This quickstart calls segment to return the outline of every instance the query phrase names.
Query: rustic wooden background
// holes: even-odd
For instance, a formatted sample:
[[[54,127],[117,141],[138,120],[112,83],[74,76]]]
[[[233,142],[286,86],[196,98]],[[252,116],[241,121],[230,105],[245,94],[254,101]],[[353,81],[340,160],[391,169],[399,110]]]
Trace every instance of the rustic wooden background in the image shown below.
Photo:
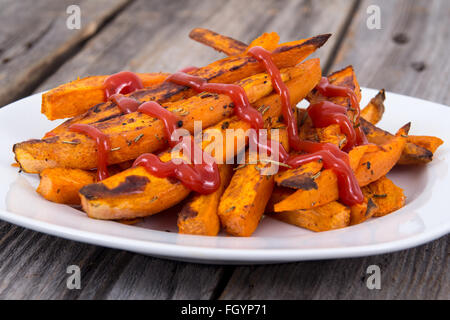
[[[354,64],[361,85],[401,93],[450,105],[449,85],[450,65],[449,61],[450,37],[449,32],[450,0],[308,0],[299,1],[239,0],[176,0],[77,0],[0,0],[0,106],[25,96],[83,76],[113,73],[123,69],[143,72],[160,71],[174,71],[186,65],[204,65],[222,56],[186,37],[193,27],[206,27],[247,42],[266,31],[277,31],[285,42],[321,33],[333,32],[333,36],[319,54],[325,73],[349,64]],[[449,299],[448,236],[417,248],[394,253],[362,258],[254,266],[213,266],[169,261],[62,239],[28,230],[0,221],[0,299],[26,298],[33,299],[237,299]],[[382,290],[368,290],[366,286],[366,267],[372,264],[380,265],[382,272]],[[66,289],[66,267],[72,264],[79,265],[82,272],[82,290]],[[66,29],[67,5],[77,4],[81,7],[82,30]],[[381,7],[381,30],[369,30],[366,25],[367,9],[371,4]]]

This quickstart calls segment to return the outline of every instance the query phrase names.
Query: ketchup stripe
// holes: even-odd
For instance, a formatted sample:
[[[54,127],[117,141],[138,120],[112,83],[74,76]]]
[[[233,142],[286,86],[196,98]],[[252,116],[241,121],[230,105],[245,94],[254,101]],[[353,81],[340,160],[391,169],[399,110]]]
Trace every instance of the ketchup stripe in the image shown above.
[[[104,87],[105,97],[107,101],[112,95],[117,94],[127,94],[135,91],[144,87],[142,80],[138,76],[138,75],[132,72],[127,71],[123,71],[112,75],[105,79],[104,83]]]
[[[262,63],[271,77],[274,87],[281,98],[283,117],[288,129],[289,142],[292,148],[298,151],[307,151],[310,155],[302,155],[290,157],[286,160],[287,164],[293,167],[297,167],[308,162],[320,159],[324,164],[324,168],[331,168],[337,177],[339,188],[339,195],[341,200],[344,204],[351,205],[362,202],[364,198],[355,176],[349,165],[348,155],[340,150],[334,144],[301,141],[298,134],[296,123],[290,103],[289,92],[286,86],[281,79],[280,73],[277,67],[274,63],[269,52],[261,47],[254,47],[249,50],[249,53]],[[331,123],[338,121],[344,131],[349,134],[350,139],[355,139],[354,131],[345,114],[343,109],[336,105],[321,105],[322,109],[317,107],[311,111],[315,113],[317,121],[321,120],[322,124]],[[327,86],[328,78],[325,82],[322,78],[321,82],[322,86],[318,91],[323,91],[325,96],[333,96],[336,94],[349,94],[347,88],[343,88],[331,85]],[[328,107],[330,114],[322,119],[324,107]],[[357,104],[357,100],[351,95],[351,101]],[[355,105],[355,109],[359,110],[359,106]],[[333,110],[334,120],[331,115]]]
[[[130,97],[126,97],[121,94],[117,93],[108,98],[118,106],[122,113],[127,114],[137,111],[138,107],[140,106],[140,102]]]
[[[337,176],[341,201],[349,205],[363,202],[363,196],[353,172],[349,166],[349,156],[331,143],[317,143],[300,140],[293,111],[290,104],[290,95],[278,69],[271,57],[271,53],[260,47],[254,47],[249,50],[249,54],[255,58],[264,66],[271,78],[275,90],[280,96],[284,121],[288,129],[289,144],[297,151],[305,151],[310,154],[289,157],[280,143],[280,161],[294,167],[297,167],[308,162],[321,159],[324,163],[324,168],[333,170]],[[141,165],[154,175],[162,177],[175,177],[179,179],[190,188],[201,193],[209,193],[217,189],[220,181],[217,165],[212,157],[204,153],[194,142],[190,137],[179,142],[185,151],[184,155],[188,157],[193,164],[177,163],[173,160],[164,163],[156,156],[152,154],[145,154],[136,159],[134,166]],[[259,130],[264,127],[262,115],[250,105],[246,92],[242,87],[231,84],[208,83],[205,79],[182,72],[178,72],[170,76],[167,80],[181,85],[188,86],[198,92],[202,91],[229,95],[235,106],[235,114],[241,119],[249,123],[252,129],[257,131],[249,137],[261,148],[265,148],[272,154],[272,146],[259,144]],[[132,90],[136,90],[142,82],[135,74],[124,72],[109,77],[105,82],[105,95],[112,98],[124,113],[138,111],[160,119],[164,124],[171,146],[176,145],[170,138],[177,126],[179,118],[155,102],[147,102],[138,107],[138,102],[126,97],[112,95]],[[350,150],[354,145],[364,143],[366,140],[361,128],[354,129],[352,124],[346,115],[346,108],[326,101],[309,106],[308,113],[316,127],[327,126],[333,123],[337,123],[347,138],[346,150]],[[342,96],[349,98],[352,106],[356,113],[355,119],[359,120],[360,109],[356,96],[353,91],[348,88],[331,85],[327,78],[322,78],[316,89],[326,97]],[[87,125],[81,129],[76,127],[72,130],[86,133],[97,140],[99,154],[99,176],[104,174],[106,169],[109,140],[102,139],[101,131]],[[201,152],[203,161],[201,164],[195,164],[194,159],[195,152]],[[185,69],[182,71],[190,71],[195,69]],[[210,160],[206,164],[204,160]]]
[[[100,181],[109,177],[108,168],[107,170],[108,160],[108,154],[111,149],[110,141],[107,135],[103,134],[100,130],[90,125],[86,124],[74,124],[69,127],[69,130],[76,132],[85,134],[95,141],[97,148],[97,159],[98,157],[97,166],[97,177],[99,181]]]
[[[184,185],[190,189],[203,194],[208,194],[217,190],[220,184],[220,176],[217,164],[209,154],[203,152],[201,148],[195,143],[191,136],[187,137],[182,137],[180,141],[172,141],[171,137],[173,133],[177,128],[177,125],[180,119],[174,114],[167,110],[154,101],[143,103],[137,111],[159,119],[164,123],[166,134],[169,144],[173,147],[177,144],[183,151],[183,155],[190,160],[190,164],[181,159],[162,162],[156,155],[149,153],[139,156],[134,162],[133,167],[142,166],[149,172],[154,175],[161,178],[173,177],[181,181]],[[196,163],[195,155],[201,154],[201,164]]]

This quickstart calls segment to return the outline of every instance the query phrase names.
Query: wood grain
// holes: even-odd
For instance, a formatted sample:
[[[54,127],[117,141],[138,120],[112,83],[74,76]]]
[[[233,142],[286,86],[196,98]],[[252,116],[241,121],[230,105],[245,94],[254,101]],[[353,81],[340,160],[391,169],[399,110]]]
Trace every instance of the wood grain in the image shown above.
[[[40,1],[24,0],[20,1],[10,0],[3,0],[0,5],[0,107],[28,94],[50,73],[78,48],[85,41],[92,36],[111,18],[127,4],[130,0],[106,0],[92,1],[84,0],[74,1],[70,0],[58,1],[46,0]],[[79,5],[81,13],[81,28],[77,30],[71,30],[67,28],[66,21],[69,16],[66,12],[67,7],[74,4]]]
[[[394,1],[378,0],[367,0],[362,2],[349,31],[344,40],[334,63],[334,69],[351,64],[354,66],[361,85],[376,88],[383,88],[387,90],[450,105],[450,92],[446,89],[450,84],[450,65],[448,57],[450,50],[450,35],[448,23],[444,23],[450,15],[450,2],[445,0],[422,0],[412,1],[398,0]],[[367,15],[366,10],[369,5],[378,5],[381,10],[381,30],[369,30],[366,25]]]

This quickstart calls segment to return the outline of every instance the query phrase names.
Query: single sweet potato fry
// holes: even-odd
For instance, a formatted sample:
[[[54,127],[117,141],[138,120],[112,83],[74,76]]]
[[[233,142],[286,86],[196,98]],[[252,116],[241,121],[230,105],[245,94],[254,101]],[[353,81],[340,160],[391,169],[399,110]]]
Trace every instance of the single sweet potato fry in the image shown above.
[[[212,236],[216,236],[220,230],[220,223],[218,215],[218,208],[220,197],[221,197],[231,178],[233,171],[231,165],[220,165],[219,168],[221,181],[219,189],[208,195],[195,194],[183,207],[178,216],[178,223],[179,233]]]
[[[194,40],[205,45],[210,47],[229,56],[237,55],[246,51],[247,45],[242,42],[226,36],[222,35],[210,30],[202,28],[195,28],[190,32],[189,37]]]
[[[356,204],[350,207],[350,225],[355,225],[361,223],[365,221],[371,217],[376,213],[378,208],[377,206],[371,198],[367,198],[365,197],[363,202],[359,204]]]
[[[39,174],[40,178],[40,183],[36,191],[46,199],[53,202],[71,205],[80,205],[79,190],[86,185],[91,184],[96,182],[97,178],[95,171],[91,171],[78,169],[65,168],[56,168],[49,168],[45,169]],[[131,167],[132,162],[129,161],[111,166],[108,167],[109,174],[114,175]]]
[[[259,46],[269,51],[272,51],[276,49],[278,45],[278,43],[280,39],[279,35],[275,32],[272,32],[268,33],[264,33],[260,36],[252,41],[248,46],[245,51],[246,53],[250,48],[254,47]]]
[[[104,82],[108,76],[93,76],[75,80],[71,82],[63,84],[55,88],[50,90],[42,95],[42,101],[41,112],[50,120],[69,118],[77,116],[84,113],[94,106],[105,101],[104,86]],[[140,73],[137,74],[142,81],[144,87],[150,87],[164,81],[169,74],[165,73]]]
[[[367,106],[361,109],[361,117],[368,121],[369,122],[375,125],[376,124],[380,121],[384,113],[385,109],[384,105],[385,95],[385,89],[381,89],[378,94],[373,98],[371,100]]]
[[[304,186],[303,188],[299,189],[291,195],[278,203],[274,204],[274,211],[277,212],[288,211],[300,209],[309,209],[323,205],[339,198],[339,193],[337,181],[337,177],[331,169],[321,171],[313,177],[313,183]]]
[[[379,149],[375,147],[377,146],[367,145],[361,145],[353,148],[349,153],[349,158],[350,166],[353,171],[356,171],[364,154],[368,151],[373,150],[371,151],[376,151]]]
[[[314,177],[323,167],[322,162],[317,161],[313,161],[299,167],[282,171],[281,171],[275,175],[275,182],[278,186],[282,187],[286,187],[296,189],[308,190],[308,189],[317,187]]]
[[[410,135],[406,138],[408,143],[413,143],[430,151],[434,154],[438,147],[443,144],[443,140],[437,137],[431,136],[424,136]]]
[[[427,149],[408,140],[408,135],[407,141],[403,150],[400,158],[396,164],[403,165],[414,165],[425,164],[432,161],[433,156],[433,152]],[[379,128],[367,121],[363,118],[360,119],[361,126],[367,137],[370,142],[379,145],[391,140],[393,136],[392,134]],[[433,141],[438,141],[441,139],[433,137]]]
[[[327,231],[347,227],[350,223],[350,208],[343,205],[336,201],[333,201],[326,204],[311,209],[287,211],[267,215],[270,217],[290,224],[311,230],[317,232]]]
[[[36,191],[46,199],[53,202],[71,205],[79,205],[80,203],[79,191],[83,186],[94,183],[96,180],[96,176],[95,172],[77,169],[63,168],[51,168],[43,170],[40,174],[40,183]]]
[[[274,212],[274,205],[279,202],[283,200],[294,193],[295,191],[296,190],[290,188],[284,187],[275,186],[273,189],[271,196],[266,206],[265,213],[270,213]]]
[[[416,144],[410,142],[406,142],[406,143],[401,156],[397,163],[399,165],[422,165],[431,162],[433,158],[433,153],[429,150]]]
[[[395,185],[391,180],[384,176],[379,179],[362,188],[362,190],[366,198],[370,199],[374,202],[377,207],[377,209],[374,214],[375,217],[383,216],[388,214],[399,209],[404,206],[406,197],[405,196],[402,189]]]
[[[409,131],[410,123],[401,128],[395,136],[391,138],[391,140],[378,146],[378,150],[367,152],[363,155],[355,172],[356,177],[360,186],[364,186],[378,179],[387,174],[398,161],[402,153],[406,143],[406,139],[405,137]]]
[[[267,175],[263,175],[261,171],[268,167],[268,164],[259,163],[254,165],[247,165],[237,170],[233,176],[228,187],[227,187],[220,200],[218,214],[222,225],[225,231],[230,234],[236,236],[250,236],[256,229],[260,221],[273,189],[274,181],[273,176]]]

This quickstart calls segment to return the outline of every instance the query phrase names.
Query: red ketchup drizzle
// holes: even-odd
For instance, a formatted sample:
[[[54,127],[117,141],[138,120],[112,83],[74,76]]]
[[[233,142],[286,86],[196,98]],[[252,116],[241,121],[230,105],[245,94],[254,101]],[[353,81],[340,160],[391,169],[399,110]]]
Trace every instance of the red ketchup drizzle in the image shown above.
[[[368,142],[366,137],[362,129],[359,124],[360,109],[357,97],[353,90],[347,87],[339,86],[331,84],[330,83],[327,77],[323,77],[316,87],[320,94],[326,97],[348,97],[350,100],[351,106],[355,114],[355,120],[353,125],[349,119],[345,120],[340,114],[342,114],[341,109],[338,110],[336,107],[342,107],[330,102],[322,102],[312,105],[308,108],[308,112],[313,122],[314,126],[319,127],[324,127],[334,123],[338,124],[343,131],[346,131],[345,127],[350,128],[351,136],[346,133],[347,137],[347,141],[344,150],[349,151],[353,147],[357,145],[367,144]],[[316,108],[320,111],[314,112],[312,117],[309,109],[316,109]],[[327,117],[329,121],[321,120],[322,116],[320,116],[321,110],[323,111],[323,118]],[[336,122],[331,121],[334,114],[339,120],[334,121]],[[346,115],[346,108],[343,114]],[[335,111],[331,111],[333,107]],[[351,139],[354,142],[350,142]]]
[[[122,112],[122,113],[127,114],[134,112],[136,112],[141,103],[133,98],[123,96],[122,94],[115,94],[111,96],[110,95],[109,100],[110,100],[116,104]]]
[[[176,163],[172,160],[167,162],[162,162],[156,155],[148,153],[140,156],[135,160],[133,166],[142,166],[153,175],[162,178],[173,177],[178,179],[186,186],[190,189],[203,194],[208,194],[217,190],[220,184],[220,177],[217,164],[212,156],[202,151],[200,147],[196,145],[192,137],[182,139],[181,142],[171,140],[172,134],[177,127],[180,120],[177,116],[164,108],[155,102],[145,102],[137,109],[140,112],[159,119],[165,124],[166,136],[169,142],[172,147],[179,143],[185,152],[184,155],[189,158],[192,164],[184,162],[180,163]],[[196,154],[202,154],[202,163],[196,164],[194,160]]]
[[[315,127],[320,128],[328,126],[332,124],[338,124],[342,132],[345,134],[347,141],[343,149],[343,150],[347,152],[351,150],[354,146],[358,144],[359,139],[352,123],[346,114],[347,108],[333,103],[328,101],[323,101],[318,103],[310,105],[307,110],[310,117]]]
[[[113,94],[126,94],[131,93],[135,91],[144,87],[142,81],[135,73],[127,71],[123,71],[112,75],[105,79],[104,84],[104,88],[106,100],[110,98]]]
[[[98,129],[94,127],[87,124],[74,124],[69,127],[69,130],[76,132],[85,134],[91,138],[94,139],[97,147],[97,158],[98,156],[97,165],[97,176],[99,181],[100,181],[109,177],[109,174],[107,169],[108,161],[108,154],[111,149],[110,142],[108,136],[104,134]]]
[[[193,66],[189,66],[187,67],[186,67],[178,71],[178,72],[189,73],[189,72],[198,70],[200,68]]]
[[[168,77],[167,81],[173,82],[177,84],[190,87],[198,92],[208,92],[228,95],[234,104],[234,113],[242,120],[250,124],[251,128],[256,130],[256,134],[253,130],[248,137],[259,147],[257,148],[265,149],[269,155],[272,154],[273,149],[271,144],[263,144],[259,142],[258,130],[264,128],[264,122],[261,113],[250,105],[248,98],[244,89],[238,85],[230,84],[207,83],[206,80],[197,76],[191,75],[181,72],[177,72]],[[287,159],[288,154],[280,143],[279,149],[280,159]]]
[[[274,88],[281,97],[283,118],[287,128],[290,146],[295,150],[308,152],[310,154],[289,157],[285,163],[293,167],[297,167],[308,162],[314,161],[319,159],[323,161],[324,168],[333,170],[337,176],[339,189],[339,195],[341,200],[344,204],[351,205],[363,202],[364,198],[355,176],[349,165],[349,160],[348,155],[333,144],[325,143],[317,143],[300,140],[297,129],[296,123],[290,103],[289,90],[282,80],[278,69],[271,57],[271,53],[260,47],[254,47],[249,50],[249,54],[261,62],[271,77]],[[332,96],[335,94],[342,94],[342,87],[330,86],[324,92]],[[356,98],[351,95],[350,99],[357,104]],[[317,113],[317,120],[321,119],[320,110]],[[334,108],[332,111],[341,112],[341,109]],[[348,90],[344,87],[346,96]],[[330,119],[323,119],[324,123]]]

